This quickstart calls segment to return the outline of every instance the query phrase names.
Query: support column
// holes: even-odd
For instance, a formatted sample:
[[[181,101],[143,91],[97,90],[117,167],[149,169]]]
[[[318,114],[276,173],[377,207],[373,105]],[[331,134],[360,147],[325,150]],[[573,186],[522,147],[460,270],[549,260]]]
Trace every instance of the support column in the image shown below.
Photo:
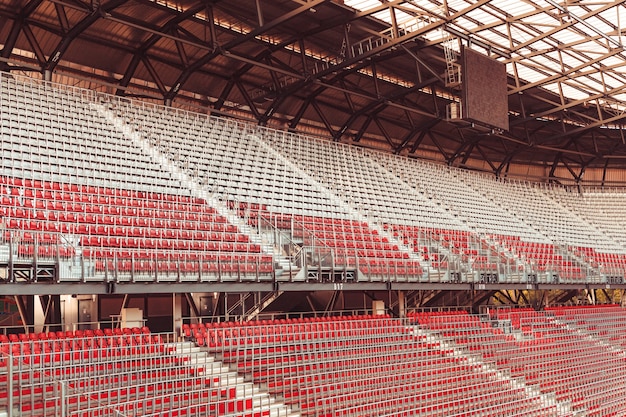
[[[35,295],[36,300],[33,304],[33,322],[34,328],[30,331],[39,332],[43,331],[44,326],[46,321],[46,310],[50,307],[49,303],[52,300],[49,300],[49,296],[43,296]]]
[[[34,296],[30,295],[26,296],[15,296],[15,299],[25,332],[29,332],[32,331],[33,326],[35,323],[35,303]]]
[[[182,321],[182,294],[178,293],[173,293],[172,296],[172,329],[176,334],[180,334],[180,331],[182,327],[183,322]]]
[[[400,318],[402,318],[406,317],[406,307],[405,302],[406,304],[405,296],[405,292],[403,291],[398,291],[397,298],[398,296],[398,314]]]
[[[35,303],[35,326],[37,332],[44,331],[54,331],[63,330],[61,324],[61,297],[58,295],[50,295],[48,296],[38,296],[39,299],[39,303]],[[90,316],[95,317],[93,310]]]

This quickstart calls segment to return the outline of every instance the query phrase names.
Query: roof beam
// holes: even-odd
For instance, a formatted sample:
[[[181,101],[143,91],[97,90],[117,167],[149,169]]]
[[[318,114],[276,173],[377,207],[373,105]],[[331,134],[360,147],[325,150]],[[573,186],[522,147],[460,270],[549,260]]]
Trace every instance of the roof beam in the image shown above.
[[[607,40],[607,42],[612,44],[619,49],[623,49],[623,45],[604,33],[603,32],[587,22],[586,19],[591,16],[597,16],[601,11],[595,10],[586,16],[582,18],[573,13],[571,13],[567,7],[561,5],[553,0],[544,0],[547,2],[562,12],[563,12],[582,25],[591,30],[600,36]],[[618,3],[623,5],[623,0]],[[606,4],[605,8],[608,6]]]
[[[369,103],[360,109],[351,113],[350,117],[348,119],[337,132],[337,136],[333,140],[340,140],[342,135],[358,117],[368,112],[373,111],[388,102],[405,96],[409,94],[420,90],[425,87],[438,81],[438,77],[433,77],[409,88],[399,88],[392,94],[388,96],[382,97]]]
[[[418,149],[427,133],[431,132],[430,131],[429,129],[423,129],[418,136],[409,151],[410,154],[414,154],[417,150]]]
[[[484,161],[490,166],[491,170],[495,173],[496,169],[497,169],[495,165],[491,160],[485,153],[482,148],[482,147],[477,144],[475,148],[481,156]],[[466,160],[462,163],[466,164]]]
[[[566,22],[546,32],[542,32],[537,36],[517,45],[511,47],[511,51],[515,52],[521,49],[529,46],[547,37],[549,37],[561,31],[569,28],[575,24],[574,22]],[[589,13],[588,13],[578,18],[584,20],[585,20],[598,14],[604,11],[617,6],[623,3],[623,0],[615,0],[615,1],[605,4]],[[547,2],[555,6],[551,0]]]
[[[363,136],[369,126],[370,125],[373,118],[372,115],[368,115],[363,123],[361,127],[357,132],[354,139],[352,140],[355,142],[359,142]],[[338,140],[333,140],[336,141]]]
[[[205,4],[199,4],[177,15],[164,24],[161,31],[149,31],[152,33],[151,37],[147,40],[136,50],[130,63],[123,77],[119,82],[120,88],[116,91],[116,95],[123,95],[125,90],[124,88],[128,86],[143,55],[163,37],[170,37],[164,33],[175,28],[178,24],[199,12],[205,8]],[[181,39],[176,36],[172,36],[173,40],[178,41]]]
[[[311,99],[312,101],[314,96],[310,95],[304,101],[299,108],[289,125],[289,130],[294,130],[297,126],[304,114],[306,110],[311,103]]]
[[[187,54],[184,48],[184,43],[179,40],[174,40],[177,51],[183,67],[187,67],[189,64],[189,59]],[[173,27],[171,31],[175,34],[176,30],[175,27],[174,29]]]
[[[444,148],[439,142],[430,129],[427,133],[428,136],[444,158],[444,159],[448,164],[450,160],[450,156],[449,156]]]
[[[27,39],[31,47],[40,66],[44,65],[46,61],[45,55],[36,37],[32,31],[29,24],[25,23],[22,28],[22,30]]]
[[[311,104],[319,116],[327,130],[328,130],[330,136],[334,138],[335,132],[331,124],[326,116],[315,99],[314,97],[311,101]]]
[[[165,94],[166,90],[166,88],[160,77],[158,73],[151,63],[149,59],[147,57],[143,57],[141,61],[144,65],[153,79],[153,80],[157,86],[157,87],[162,94]]]
[[[0,53],[0,58],[3,58],[0,62],[0,70],[6,71],[11,69],[7,61],[11,55],[16,44],[21,30],[22,30],[26,20],[39,6],[44,0],[31,0],[21,9],[17,16],[15,16],[7,39],[4,43],[2,51]]]
[[[579,127],[548,138],[547,137],[546,142],[552,141],[566,137],[571,137],[572,135],[576,135],[595,128],[600,127],[607,124],[611,124],[626,118],[626,112],[617,115],[603,120],[599,120],[595,122],[588,125]],[[593,156],[587,153],[580,153],[584,155]]]
[[[590,61],[571,68],[565,71],[551,75],[541,80],[522,85],[508,91],[509,95],[517,93],[552,82],[554,82],[566,79],[572,74],[576,74],[576,76],[580,76],[580,71],[606,59],[621,53],[622,51],[617,49],[613,49],[602,55],[597,57]]]
[[[389,145],[392,149],[396,147],[392,139],[384,127],[379,119],[375,116],[373,116],[373,119],[376,125]]]
[[[427,131],[428,131],[437,125],[442,119],[436,118],[417,126],[413,127],[404,138],[400,145],[394,149],[394,154],[400,154],[402,151],[418,133],[420,133],[420,137],[416,139],[414,144],[409,153],[414,153]]]
[[[101,7],[101,13],[91,13],[71,29],[66,34],[50,55],[48,60],[44,69],[47,72],[53,72],[55,68],[73,41],[77,37],[99,19],[116,8],[126,3],[129,0],[111,0]]]
[[[183,85],[194,72],[212,60],[217,56],[223,53],[228,54],[229,50],[250,40],[265,32],[274,28],[308,11],[317,6],[330,0],[312,0],[305,5],[293,10],[278,18],[273,20],[265,25],[257,28],[242,36],[238,37],[206,54],[183,70],[176,81],[174,83],[172,88],[168,91],[166,99],[173,99]]]
[[[531,95],[536,99],[555,106],[552,108],[538,112],[532,113],[530,116],[516,119],[511,122],[511,126],[515,126],[556,113],[566,110],[572,109],[584,104],[590,102],[606,97],[606,95],[602,93],[597,93],[599,94],[592,95],[584,99],[567,101],[565,104],[561,104],[550,101],[546,98],[539,96]],[[626,91],[626,85],[624,85],[619,88],[612,91],[615,94],[619,94]],[[594,121],[599,120],[591,118],[589,115],[582,114],[583,117],[590,119]]]
[[[250,97],[244,86],[239,78],[235,78],[234,82],[252,113],[257,120],[259,120],[261,116],[253,101]]]
[[[400,144],[394,149],[394,154],[399,155],[402,151],[408,144],[422,129],[421,127],[415,127],[407,133]]]
[[[464,9],[455,13],[446,19],[429,24],[413,32],[410,32],[372,49],[358,56],[349,58],[342,62],[332,66],[314,75],[315,78],[319,78],[326,75],[364,60],[372,56],[377,55],[387,50],[394,49],[396,46],[414,39],[426,33],[436,29],[444,25],[446,21],[452,21],[474,10],[491,1],[492,0],[480,0]]]
[[[280,105],[284,102],[285,97],[301,89],[306,85],[314,82],[330,74],[344,70],[356,64],[364,62],[371,57],[390,50],[394,50],[397,46],[416,38],[443,25],[447,19],[450,21],[462,16],[489,2],[491,0],[479,0],[479,1],[462,10],[455,13],[445,20],[438,21],[425,26],[415,31],[406,34],[374,48],[360,55],[351,57],[333,65],[329,65],[326,69],[322,70],[299,82],[295,83],[281,95],[267,112],[268,117],[279,109]]]
[[[0,70],[4,71],[8,71],[10,68],[6,60],[10,57],[17,41],[20,31],[22,30],[23,22],[21,18],[17,18],[19,19],[14,20],[8,37],[0,54],[0,57],[4,59],[0,63]]]
[[[62,4],[58,3],[54,4],[61,31],[64,33],[66,33],[70,26],[65,9]]]

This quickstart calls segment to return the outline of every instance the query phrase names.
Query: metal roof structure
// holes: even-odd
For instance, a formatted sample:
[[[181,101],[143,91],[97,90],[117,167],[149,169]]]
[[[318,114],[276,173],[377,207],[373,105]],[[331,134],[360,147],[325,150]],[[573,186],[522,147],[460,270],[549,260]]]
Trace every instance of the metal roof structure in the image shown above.
[[[626,118],[626,54],[624,50],[626,7],[623,1],[567,0],[251,0],[0,0],[0,70],[27,73],[47,79],[114,93],[246,118],[259,124],[319,135],[334,140],[491,172],[501,176],[521,174],[566,183],[626,183],[626,141],[622,128]],[[450,103],[460,102],[460,89],[450,82],[450,66],[463,44],[507,65],[510,131],[478,128],[472,124],[451,122],[445,113]]]

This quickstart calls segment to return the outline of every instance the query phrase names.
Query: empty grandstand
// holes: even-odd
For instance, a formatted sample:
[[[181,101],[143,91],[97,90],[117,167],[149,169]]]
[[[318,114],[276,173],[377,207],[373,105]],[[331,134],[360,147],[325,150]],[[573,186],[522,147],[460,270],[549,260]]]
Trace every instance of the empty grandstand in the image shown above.
[[[0,417],[49,416],[391,417],[626,416],[626,390],[623,292],[626,287],[626,162],[623,28],[626,12],[623,1],[490,1],[262,0],[185,2],[165,0],[0,0]]]
[[[579,308],[554,308],[540,312],[530,309],[501,308],[474,315],[464,310],[410,313],[406,319],[367,315],[280,318],[245,322],[185,322],[181,329],[185,342],[167,341],[173,334],[153,334],[146,328],[37,333],[3,336],[0,343],[3,354],[0,406],[16,409],[16,415],[125,416],[143,415],[344,416],[620,416],[626,412],[622,394],[625,388],[622,325],[624,308],[616,306]]]

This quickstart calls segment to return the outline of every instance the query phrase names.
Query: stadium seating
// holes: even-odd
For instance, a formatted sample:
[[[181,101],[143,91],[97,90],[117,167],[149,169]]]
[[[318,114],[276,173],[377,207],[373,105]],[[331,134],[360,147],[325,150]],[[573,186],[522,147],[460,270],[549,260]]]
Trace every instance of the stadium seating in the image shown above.
[[[202,275],[209,279],[272,273],[272,257],[261,254],[261,248],[202,200],[190,197],[33,180],[28,180],[0,177],[0,188],[3,196],[0,208],[5,224],[5,242],[16,242],[17,261],[36,255],[39,260],[62,258],[70,260],[79,255],[84,267],[92,269],[86,274],[99,280],[105,274],[116,275],[121,281],[125,275],[136,280],[146,279],[155,280],[157,273],[162,281],[174,277],[196,280]]]
[[[270,392],[283,398],[303,415],[322,416],[348,416],[415,415],[434,416],[468,415],[499,416],[514,412],[531,416],[559,415],[555,403],[531,393],[514,380],[499,376],[495,370],[488,370],[465,355],[459,355],[449,346],[414,330],[403,321],[380,316],[341,316],[315,319],[288,319],[275,322],[223,323],[196,326],[192,334],[212,352],[226,362],[236,364],[239,373],[268,388]]]
[[[480,282],[615,283],[624,282],[626,245],[621,232],[626,224],[622,190],[593,190],[577,194],[566,188],[499,179],[486,175],[235,121],[67,87],[0,75],[0,123],[3,131],[0,204],[2,223],[26,244],[12,249],[12,255],[21,259],[74,259],[76,254],[93,256],[86,264],[64,262],[60,280],[191,280],[293,279],[275,271],[311,266],[325,253],[332,253],[331,268],[355,269],[357,280]],[[273,218],[295,219],[297,230],[272,228]],[[301,250],[306,238],[316,256],[295,260],[290,253]],[[275,240],[262,247],[261,242],[278,235],[289,241],[290,249]],[[250,217],[252,211],[241,207],[262,207],[261,223]],[[74,238],[88,250],[81,253]],[[10,244],[4,234],[2,246]]]
[[[151,334],[146,327],[130,329],[80,330],[73,332],[41,333],[0,338],[3,362],[0,371],[0,412],[11,404],[20,416],[151,416],[191,416],[195,415],[228,416],[236,415],[250,417],[289,415],[288,410],[264,393],[189,343],[166,343],[161,335]],[[12,369],[7,371],[7,361],[11,361]]]
[[[2,130],[12,133],[2,138],[2,172],[0,178],[0,214],[5,231],[0,242],[11,246],[14,262],[35,257],[41,262],[65,259],[68,269],[74,267],[74,274],[67,273],[61,279],[136,281],[211,280],[271,279],[274,260],[246,235],[202,199],[190,196],[190,190],[185,188],[138,146],[129,144],[126,138],[97,112],[93,102],[86,100],[81,91],[67,91],[31,82],[20,83],[2,76]]]
[[[10,404],[25,416],[36,415],[107,416],[123,415],[306,416],[503,416],[617,416],[626,414],[623,395],[626,385],[624,324],[625,310],[618,306],[549,308],[544,311],[506,308],[490,309],[489,314],[477,315],[462,311],[410,313],[408,320],[381,316],[338,316],[276,319],[245,322],[188,322],[181,327],[185,342],[167,343],[173,336],[152,334],[147,328],[0,335],[0,413]]]
[[[619,320],[625,314],[621,307],[605,308],[591,307],[583,310],[556,308],[541,313],[531,309],[498,309],[492,312],[492,317],[470,315],[464,312],[436,313],[420,313],[413,315],[417,323],[465,352],[478,355],[481,361],[496,369],[509,373],[512,378],[522,378],[527,385],[535,387],[545,394],[554,394],[558,403],[563,404],[576,415],[619,415],[626,411],[623,405],[616,405],[625,387],[624,358],[608,343],[597,337],[580,319],[586,314],[612,322]],[[605,334],[608,341],[613,338]]]
[[[362,280],[376,280],[385,279],[400,281],[421,280],[423,273],[420,261],[411,257],[409,252],[390,242],[388,237],[379,235],[377,230],[370,228],[367,222],[342,218],[321,217],[282,213],[272,213],[264,206],[256,206],[250,211],[247,204],[239,203],[235,208],[241,216],[247,218],[251,226],[258,227],[260,223],[271,224],[278,230],[288,234],[291,240],[302,246],[320,248],[317,253],[323,254],[325,249],[330,254],[326,257],[320,256],[310,263],[335,268],[358,269]]]

